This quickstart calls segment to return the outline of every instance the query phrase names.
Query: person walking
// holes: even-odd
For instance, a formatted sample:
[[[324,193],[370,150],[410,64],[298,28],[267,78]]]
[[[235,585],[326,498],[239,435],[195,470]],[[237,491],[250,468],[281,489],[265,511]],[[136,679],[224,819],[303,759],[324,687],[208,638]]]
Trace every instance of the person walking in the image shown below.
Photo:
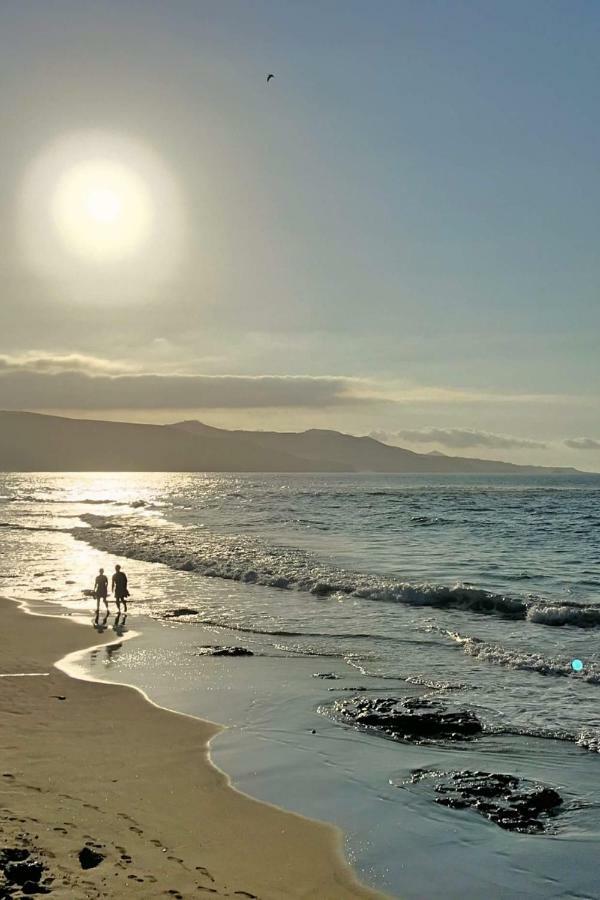
[[[98,615],[100,607],[100,600],[102,600],[106,609],[108,615],[108,605],[107,601],[108,585],[108,578],[104,573],[104,569],[100,567],[99,573],[96,577],[94,585],[94,595],[97,602],[96,615]]]
[[[117,564],[115,567],[115,571],[112,577],[112,582],[111,586],[117,605],[119,614],[121,611],[121,603],[123,603],[125,613],[127,613],[127,606],[126,599],[129,595],[129,592],[127,588],[127,577],[125,572],[121,570],[121,566]]]

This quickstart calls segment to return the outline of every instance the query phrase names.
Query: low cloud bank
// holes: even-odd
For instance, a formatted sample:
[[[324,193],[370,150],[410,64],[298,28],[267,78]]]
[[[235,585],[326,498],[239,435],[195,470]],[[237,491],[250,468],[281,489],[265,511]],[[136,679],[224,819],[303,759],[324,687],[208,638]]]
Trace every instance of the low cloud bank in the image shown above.
[[[566,439],[564,443],[568,448],[579,450],[583,450],[600,451],[600,440],[584,437],[573,439]]]
[[[543,442],[512,436],[468,429],[431,427],[424,429],[405,429],[392,433],[381,431],[372,432],[371,436],[386,443],[395,443],[399,441],[424,444],[434,443],[455,449],[464,449],[474,447],[484,447],[496,449],[527,448],[544,449],[547,445]]]
[[[364,403],[354,392],[357,383],[354,379],[339,377],[281,376],[220,376],[116,372],[117,365],[85,356],[46,357],[34,356],[17,359],[3,355],[0,359],[0,408],[13,410],[24,409],[59,409],[118,410],[184,409],[302,408],[323,408]]]
[[[38,351],[18,355],[0,354],[0,408],[34,410],[123,411],[229,409],[306,409],[311,410],[360,408],[379,412],[389,418],[403,408],[463,406],[499,404],[562,404],[566,399],[558,395],[508,395],[420,385],[410,382],[393,382],[363,377],[307,375],[218,375],[196,374],[187,364],[158,371],[144,371],[130,362],[106,359],[80,353],[51,353]],[[452,448],[487,447],[498,449],[546,447],[542,442],[480,431],[434,427],[425,429],[409,429],[396,432],[376,432],[375,436],[388,443],[399,441],[440,444]]]

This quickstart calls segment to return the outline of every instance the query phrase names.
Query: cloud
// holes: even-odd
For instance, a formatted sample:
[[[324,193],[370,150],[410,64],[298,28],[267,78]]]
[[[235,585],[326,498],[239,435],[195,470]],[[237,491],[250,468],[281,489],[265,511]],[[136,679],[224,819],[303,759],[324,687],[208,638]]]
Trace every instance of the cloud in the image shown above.
[[[573,403],[585,402],[585,398],[565,394],[545,393],[503,393],[481,390],[468,390],[459,388],[412,384],[401,384],[379,385],[381,397],[400,405],[417,405],[424,404],[445,406],[449,404],[472,405],[483,404],[487,405],[494,404],[522,405],[533,404],[561,404],[566,402]]]
[[[244,409],[289,408],[324,409],[357,406],[388,415],[397,413],[398,408],[499,402],[532,403],[558,401],[556,395],[498,395],[348,376],[271,375],[222,375],[199,373],[190,368],[191,363],[169,351],[166,360],[155,353],[155,364],[160,371],[144,371],[138,366],[79,353],[57,354],[35,351],[19,355],[0,354],[0,408],[39,410],[93,410]],[[444,443],[451,447],[485,446],[502,448],[513,447],[543,447],[541,443],[498,435],[454,429],[431,429],[421,432],[400,432],[383,439]],[[162,350],[169,343],[160,340],[152,345],[153,351]]]
[[[40,410],[170,409],[306,408],[323,408],[365,403],[355,392],[356,380],[344,377],[201,375],[123,372],[115,364],[94,358],[78,355],[52,357],[31,355],[26,357],[0,357],[0,408]]]
[[[567,447],[578,450],[585,450],[600,451],[600,441],[592,438],[582,437],[581,438],[567,439],[563,442]]]
[[[25,372],[30,372],[54,374],[66,372],[80,372],[90,375],[123,373],[128,367],[121,363],[82,354],[74,354],[52,355],[41,353],[33,352],[17,356],[13,355],[0,354],[0,378],[4,373]]]
[[[408,442],[421,444],[434,443],[455,449],[459,448],[484,447],[496,449],[523,448],[531,448],[542,449],[547,447],[545,443],[534,440],[476,430],[453,428],[439,428],[431,427],[424,429],[404,429],[394,433],[380,431],[371,433],[371,436],[386,443],[395,443],[399,440]]]

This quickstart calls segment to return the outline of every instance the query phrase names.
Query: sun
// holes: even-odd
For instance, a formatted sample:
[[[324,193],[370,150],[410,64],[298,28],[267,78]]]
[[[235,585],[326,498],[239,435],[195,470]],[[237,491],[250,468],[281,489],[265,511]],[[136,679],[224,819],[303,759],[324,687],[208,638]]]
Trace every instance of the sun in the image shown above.
[[[75,132],[60,138],[43,150],[27,169],[19,197],[19,237],[25,260],[41,275],[52,278],[60,284],[60,296],[76,295],[83,301],[121,302],[146,296],[159,284],[172,277],[182,259],[183,241],[183,203],[179,189],[171,173],[155,152],[146,145],[123,136],[101,131]]]
[[[85,208],[88,215],[94,223],[109,225],[114,224],[124,212],[122,198],[109,187],[93,187],[85,196]]]
[[[60,238],[66,250],[92,260],[105,262],[133,255],[143,248],[152,229],[155,212],[149,189],[136,171],[114,160],[100,158],[88,160],[66,169],[56,184],[51,200],[51,213]]]

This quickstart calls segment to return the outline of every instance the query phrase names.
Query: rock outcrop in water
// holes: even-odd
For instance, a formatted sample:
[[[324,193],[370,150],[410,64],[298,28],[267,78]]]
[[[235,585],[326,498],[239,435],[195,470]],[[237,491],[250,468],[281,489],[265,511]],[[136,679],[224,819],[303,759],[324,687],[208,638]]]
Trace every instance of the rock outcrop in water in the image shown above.
[[[367,697],[363,696],[337,700],[331,710],[335,718],[347,724],[368,730],[399,741],[422,742],[442,740],[463,740],[468,739],[482,732],[482,724],[474,713],[468,710],[451,711],[438,702],[419,698]]]
[[[198,655],[209,656],[219,656],[238,657],[242,656],[247,657],[255,655],[250,649],[239,646],[229,646],[210,645],[208,646],[200,647],[197,651]]]
[[[444,773],[416,770],[412,775],[411,783],[433,783],[433,789],[436,794],[435,802],[453,809],[466,809],[475,811],[504,829],[521,833],[541,833],[547,830],[548,819],[556,815],[563,801],[557,791],[550,787],[530,782],[508,774],[466,770]]]

